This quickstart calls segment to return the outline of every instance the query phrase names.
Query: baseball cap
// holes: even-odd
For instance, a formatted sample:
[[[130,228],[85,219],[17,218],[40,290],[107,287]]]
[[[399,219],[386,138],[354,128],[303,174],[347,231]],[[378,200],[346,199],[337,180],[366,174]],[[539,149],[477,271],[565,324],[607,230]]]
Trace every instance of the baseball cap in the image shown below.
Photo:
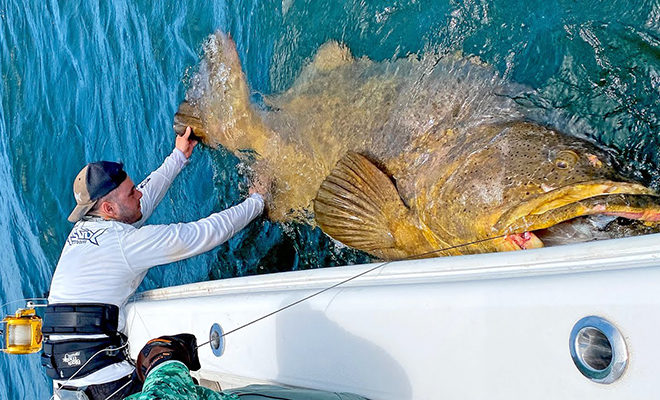
[[[74,223],[80,220],[96,203],[100,198],[106,195],[116,188],[126,179],[127,175],[123,168],[123,164],[105,161],[101,161],[88,164],[81,170],[74,180],[73,189],[74,195],[77,205],[67,219]]]

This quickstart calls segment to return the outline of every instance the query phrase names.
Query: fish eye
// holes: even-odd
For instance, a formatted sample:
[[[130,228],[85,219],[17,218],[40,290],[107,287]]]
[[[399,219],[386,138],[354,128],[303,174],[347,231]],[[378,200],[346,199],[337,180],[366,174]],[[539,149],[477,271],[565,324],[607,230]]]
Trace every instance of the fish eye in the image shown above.
[[[555,164],[557,168],[562,169],[566,169],[576,164],[578,160],[578,155],[574,151],[568,150],[562,150],[556,155],[555,160]]]

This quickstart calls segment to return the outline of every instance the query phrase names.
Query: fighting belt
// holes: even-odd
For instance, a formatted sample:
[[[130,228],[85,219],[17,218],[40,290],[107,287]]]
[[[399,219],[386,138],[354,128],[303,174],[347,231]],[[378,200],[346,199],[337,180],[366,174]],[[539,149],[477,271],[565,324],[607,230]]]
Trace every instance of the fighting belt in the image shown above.
[[[44,341],[41,363],[46,369],[47,376],[53,379],[63,380],[71,378],[75,374],[75,379],[84,377],[109,365],[126,360],[126,354],[124,349],[116,350],[126,342],[126,337],[117,331],[119,309],[116,305],[80,303],[82,304],[60,304],[50,305],[46,308],[43,327]],[[50,335],[73,335],[74,337],[61,340],[52,340]],[[89,338],[82,335],[106,335],[98,338]]]

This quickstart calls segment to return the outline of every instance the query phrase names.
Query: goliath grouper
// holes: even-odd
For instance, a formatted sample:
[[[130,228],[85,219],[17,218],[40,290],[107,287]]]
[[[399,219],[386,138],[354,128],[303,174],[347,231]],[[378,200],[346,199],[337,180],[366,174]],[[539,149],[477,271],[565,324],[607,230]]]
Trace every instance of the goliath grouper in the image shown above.
[[[544,245],[535,232],[592,215],[619,217],[653,224],[660,219],[660,199],[655,191],[615,172],[609,152],[591,142],[537,123],[512,98],[520,88],[497,77],[489,68],[455,57],[430,56],[375,62],[366,58],[355,59],[346,47],[331,41],[320,48],[313,61],[304,67],[291,88],[279,95],[265,96],[258,106],[251,102],[249,89],[233,40],[217,32],[205,44],[205,56],[175,117],[175,130],[180,133],[187,126],[209,146],[223,146],[240,157],[252,156],[255,174],[272,178],[275,186],[269,202],[269,217],[277,221],[304,221],[318,224],[325,233],[345,244],[384,259],[399,259],[476,241],[480,242],[432,255],[452,255],[536,248]]]

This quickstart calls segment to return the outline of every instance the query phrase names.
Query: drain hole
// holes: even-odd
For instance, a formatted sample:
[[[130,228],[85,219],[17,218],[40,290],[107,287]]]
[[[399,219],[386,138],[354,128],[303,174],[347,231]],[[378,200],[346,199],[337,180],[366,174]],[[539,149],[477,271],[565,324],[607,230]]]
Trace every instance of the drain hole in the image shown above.
[[[210,337],[211,343],[211,347],[215,350],[219,349],[221,343],[220,341],[220,337],[219,332],[215,331],[212,331]]]
[[[598,329],[593,327],[585,327],[578,333],[577,341],[578,355],[586,366],[596,371],[602,371],[609,367],[612,361],[612,345],[604,333]]]

